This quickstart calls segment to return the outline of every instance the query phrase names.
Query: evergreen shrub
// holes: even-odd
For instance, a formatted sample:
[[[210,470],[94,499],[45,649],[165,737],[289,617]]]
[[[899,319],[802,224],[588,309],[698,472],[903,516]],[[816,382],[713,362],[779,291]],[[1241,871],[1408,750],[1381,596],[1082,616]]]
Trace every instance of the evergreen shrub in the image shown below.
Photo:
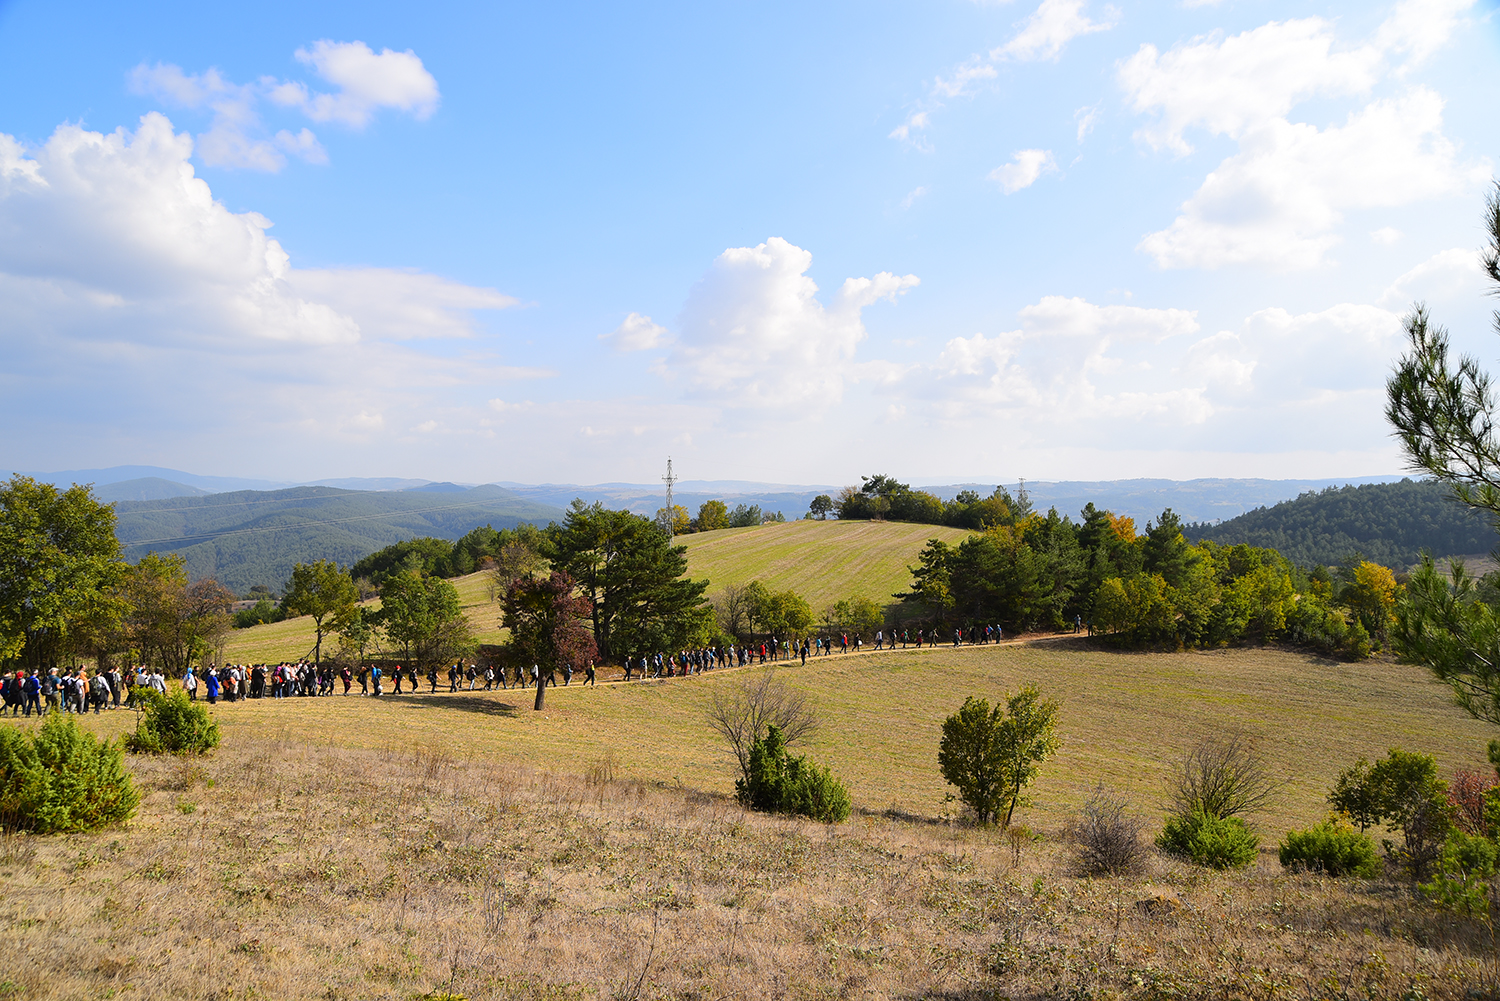
[[[811,762],[804,756],[792,756],[787,753],[780,729],[771,724],[765,736],[754,741],[750,749],[748,777],[736,780],[737,798],[743,805],[759,811],[801,815],[827,823],[837,823],[847,819],[852,803],[847,790],[827,769]]]
[[[31,734],[14,728],[0,728],[0,829],[29,831],[40,834],[85,831],[126,820],[133,814],[140,797],[123,765],[123,747],[116,742],[102,741],[79,727],[72,716],[53,713]]]
[[[189,700],[185,693],[176,690],[167,696],[150,688],[137,688],[135,695],[142,707],[135,733],[124,736],[124,743],[129,750],[136,753],[189,753],[202,754],[219,745],[220,735],[216,723],[205,706]]]
[[[1258,850],[1258,837],[1237,817],[1221,818],[1196,810],[1190,813],[1176,815],[1170,818],[1156,841],[1158,848],[1167,853],[1181,856],[1206,867],[1224,869],[1247,866],[1255,860]]]
[[[1382,866],[1373,840],[1355,829],[1346,818],[1331,817],[1324,822],[1306,830],[1289,832],[1280,845],[1279,858],[1283,867],[1322,872],[1334,877],[1350,875],[1371,879],[1381,874]]]

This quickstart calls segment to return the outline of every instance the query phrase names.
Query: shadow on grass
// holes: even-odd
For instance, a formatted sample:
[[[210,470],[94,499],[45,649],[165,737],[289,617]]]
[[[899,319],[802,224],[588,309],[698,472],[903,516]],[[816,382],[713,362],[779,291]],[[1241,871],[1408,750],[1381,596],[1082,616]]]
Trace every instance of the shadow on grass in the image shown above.
[[[443,694],[438,698],[430,694],[416,695],[399,695],[387,694],[381,696],[381,701],[419,708],[429,709],[433,708],[454,710],[491,716],[514,717],[519,713],[520,706],[476,695]]]

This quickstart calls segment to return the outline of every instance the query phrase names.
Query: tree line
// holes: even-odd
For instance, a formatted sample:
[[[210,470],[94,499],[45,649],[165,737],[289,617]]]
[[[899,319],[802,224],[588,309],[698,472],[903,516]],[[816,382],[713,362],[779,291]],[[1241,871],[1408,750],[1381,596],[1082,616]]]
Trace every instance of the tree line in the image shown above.
[[[1437,556],[1487,553],[1497,544],[1495,529],[1483,515],[1454,502],[1451,487],[1438,481],[1405,479],[1399,482],[1325,488],[1269,507],[1258,508],[1218,524],[1189,524],[1184,529],[1189,539],[1229,544],[1242,542],[1273,549],[1300,566],[1336,565],[1354,555],[1391,567],[1406,568],[1419,562],[1424,552]]]
[[[1396,579],[1389,569],[1360,559],[1338,568],[1300,569],[1274,550],[1246,545],[1192,544],[1186,539],[1180,519],[1169,509],[1138,535],[1133,521],[1088,504],[1078,524],[1052,510],[988,528],[954,545],[933,538],[919,554],[909,591],[896,596],[925,608],[935,625],[997,624],[1013,632],[1087,627],[1091,633],[1130,646],[1219,646],[1250,640],[1285,640],[1348,657],[1365,656],[1385,642],[1397,593]]]
[[[996,624],[1013,633],[1084,625],[1117,643],[1139,646],[1204,646],[1251,640],[1288,640],[1340,655],[1361,656],[1384,644],[1397,589],[1390,571],[1364,561],[1303,571],[1269,548],[1190,543],[1170,509],[1138,536],[1132,520],[1087,505],[1080,520],[1030,511],[1024,494],[1000,489],[986,499],[960,495],[944,509],[969,518],[978,509],[982,528],[956,546],[932,539],[916,558],[910,587],[891,608],[855,594],[815,611],[803,596],[753,581],[706,596],[709,583],[688,578],[685,552],[653,519],[576,500],[559,523],[499,530],[481,525],[453,543],[421,538],[388,547],[345,569],[329,559],[296,565],[279,602],[264,601],[237,614],[240,622],[309,614],[315,627],[311,660],[331,652],[342,659],[390,658],[421,671],[473,655],[479,648],[449,577],[470,568],[488,571],[490,597],[500,603],[510,640],[495,656],[549,669],[768,638],[773,644],[822,636],[868,637],[895,621],[917,619],[938,628]],[[150,553],[133,566],[121,559],[110,510],[81,486],[65,491],[18,476],[0,491],[1,622],[5,658],[39,666],[82,657],[104,666],[123,661],[161,665],[171,675],[206,659],[221,660],[234,596],[210,578],[191,582],[181,556]],[[867,478],[859,497],[898,499],[916,494],[887,477]]]

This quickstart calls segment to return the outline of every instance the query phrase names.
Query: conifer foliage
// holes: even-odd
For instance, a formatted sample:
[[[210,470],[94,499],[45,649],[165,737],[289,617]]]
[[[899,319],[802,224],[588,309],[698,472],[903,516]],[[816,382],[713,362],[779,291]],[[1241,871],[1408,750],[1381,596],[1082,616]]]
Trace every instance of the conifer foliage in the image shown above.
[[[123,750],[120,744],[99,739],[79,727],[71,715],[53,713],[34,731],[27,733],[14,728],[0,728],[0,829],[46,834],[88,831],[130,818],[141,798],[123,764]]]

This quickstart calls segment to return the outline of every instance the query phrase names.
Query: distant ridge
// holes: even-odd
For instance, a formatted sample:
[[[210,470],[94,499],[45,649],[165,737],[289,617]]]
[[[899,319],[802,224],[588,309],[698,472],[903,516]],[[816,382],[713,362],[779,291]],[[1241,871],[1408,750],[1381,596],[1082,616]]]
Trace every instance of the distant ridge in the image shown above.
[[[182,554],[194,579],[211,576],[241,595],[256,584],[280,589],[296,563],[328,558],[347,565],[391,543],[423,535],[455,540],[484,523],[503,529],[525,522],[544,525],[563,516],[561,509],[530,501],[500,487],[489,485],[439,493],[411,491],[354,491],[309,485],[274,491],[242,491],[116,503],[117,532],[128,560],[136,561],[149,552]]]
[[[1026,481],[1034,507],[1043,512],[1055,506],[1060,514],[1075,517],[1087,502],[1133,518],[1142,526],[1170,506],[1184,521],[1207,523],[1227,520],[1254,509],[1324,488],[1398,481],[1398,475],[1316,479],[1208,478],[1177,480],[1157,478],[1087,481]],[[65,486],[73,482],[94,483],[98,492],[105,485],[131,480],[157,478],[212,493],[246,489],[270,490],[301,486],[329,486],[347,490],[449,492],[473,489],[469,483],[440,483],[418,478],[382,477],[327,478],[303,483],[200,475],[161,467],[136,465],[26,475]],[[800,517],[819,493],[837,497],[843,485],[770,483],[742,480],[682,480],[674,489],[674,500],[695,514],[698,506],[710,499],[724,500],[731,508],[739,504],[760,506],[766,512],[780,511],[788,518]],[[497,485],[536,503],[564,509],[576,498],[651,516],[664,504],[664,485],[654,481],[645,483],[611,482],[592,484],[549,483],[535,484],[501,480]],[[987,496],[998,483],[987,481],[945,483],[915,480],[912,485],[947,499],[968,488]],[[1014,493],[1020,481],[1006,480],[1003,485]]]
[[[206,496],[209,492],[196,487],[158,477],[144,477],[99,485],[94,490],[94,495],[104,502],[155,500],[186,496]]]
[[[1340,564],[1354,554],[1400,571],[1418,562],[1425,551],[1436,557],[1485,554],[1494,549],[1500,540],[1487,517],[1458,503],[1445,483],[1405,480],[1394,483],[1379,483],[1311,491],[1269,507],[1262,507],[1216,525],[1189,524],[1184,532],[1190,539],[1275,548],[1291,561],[1304,566]]]

